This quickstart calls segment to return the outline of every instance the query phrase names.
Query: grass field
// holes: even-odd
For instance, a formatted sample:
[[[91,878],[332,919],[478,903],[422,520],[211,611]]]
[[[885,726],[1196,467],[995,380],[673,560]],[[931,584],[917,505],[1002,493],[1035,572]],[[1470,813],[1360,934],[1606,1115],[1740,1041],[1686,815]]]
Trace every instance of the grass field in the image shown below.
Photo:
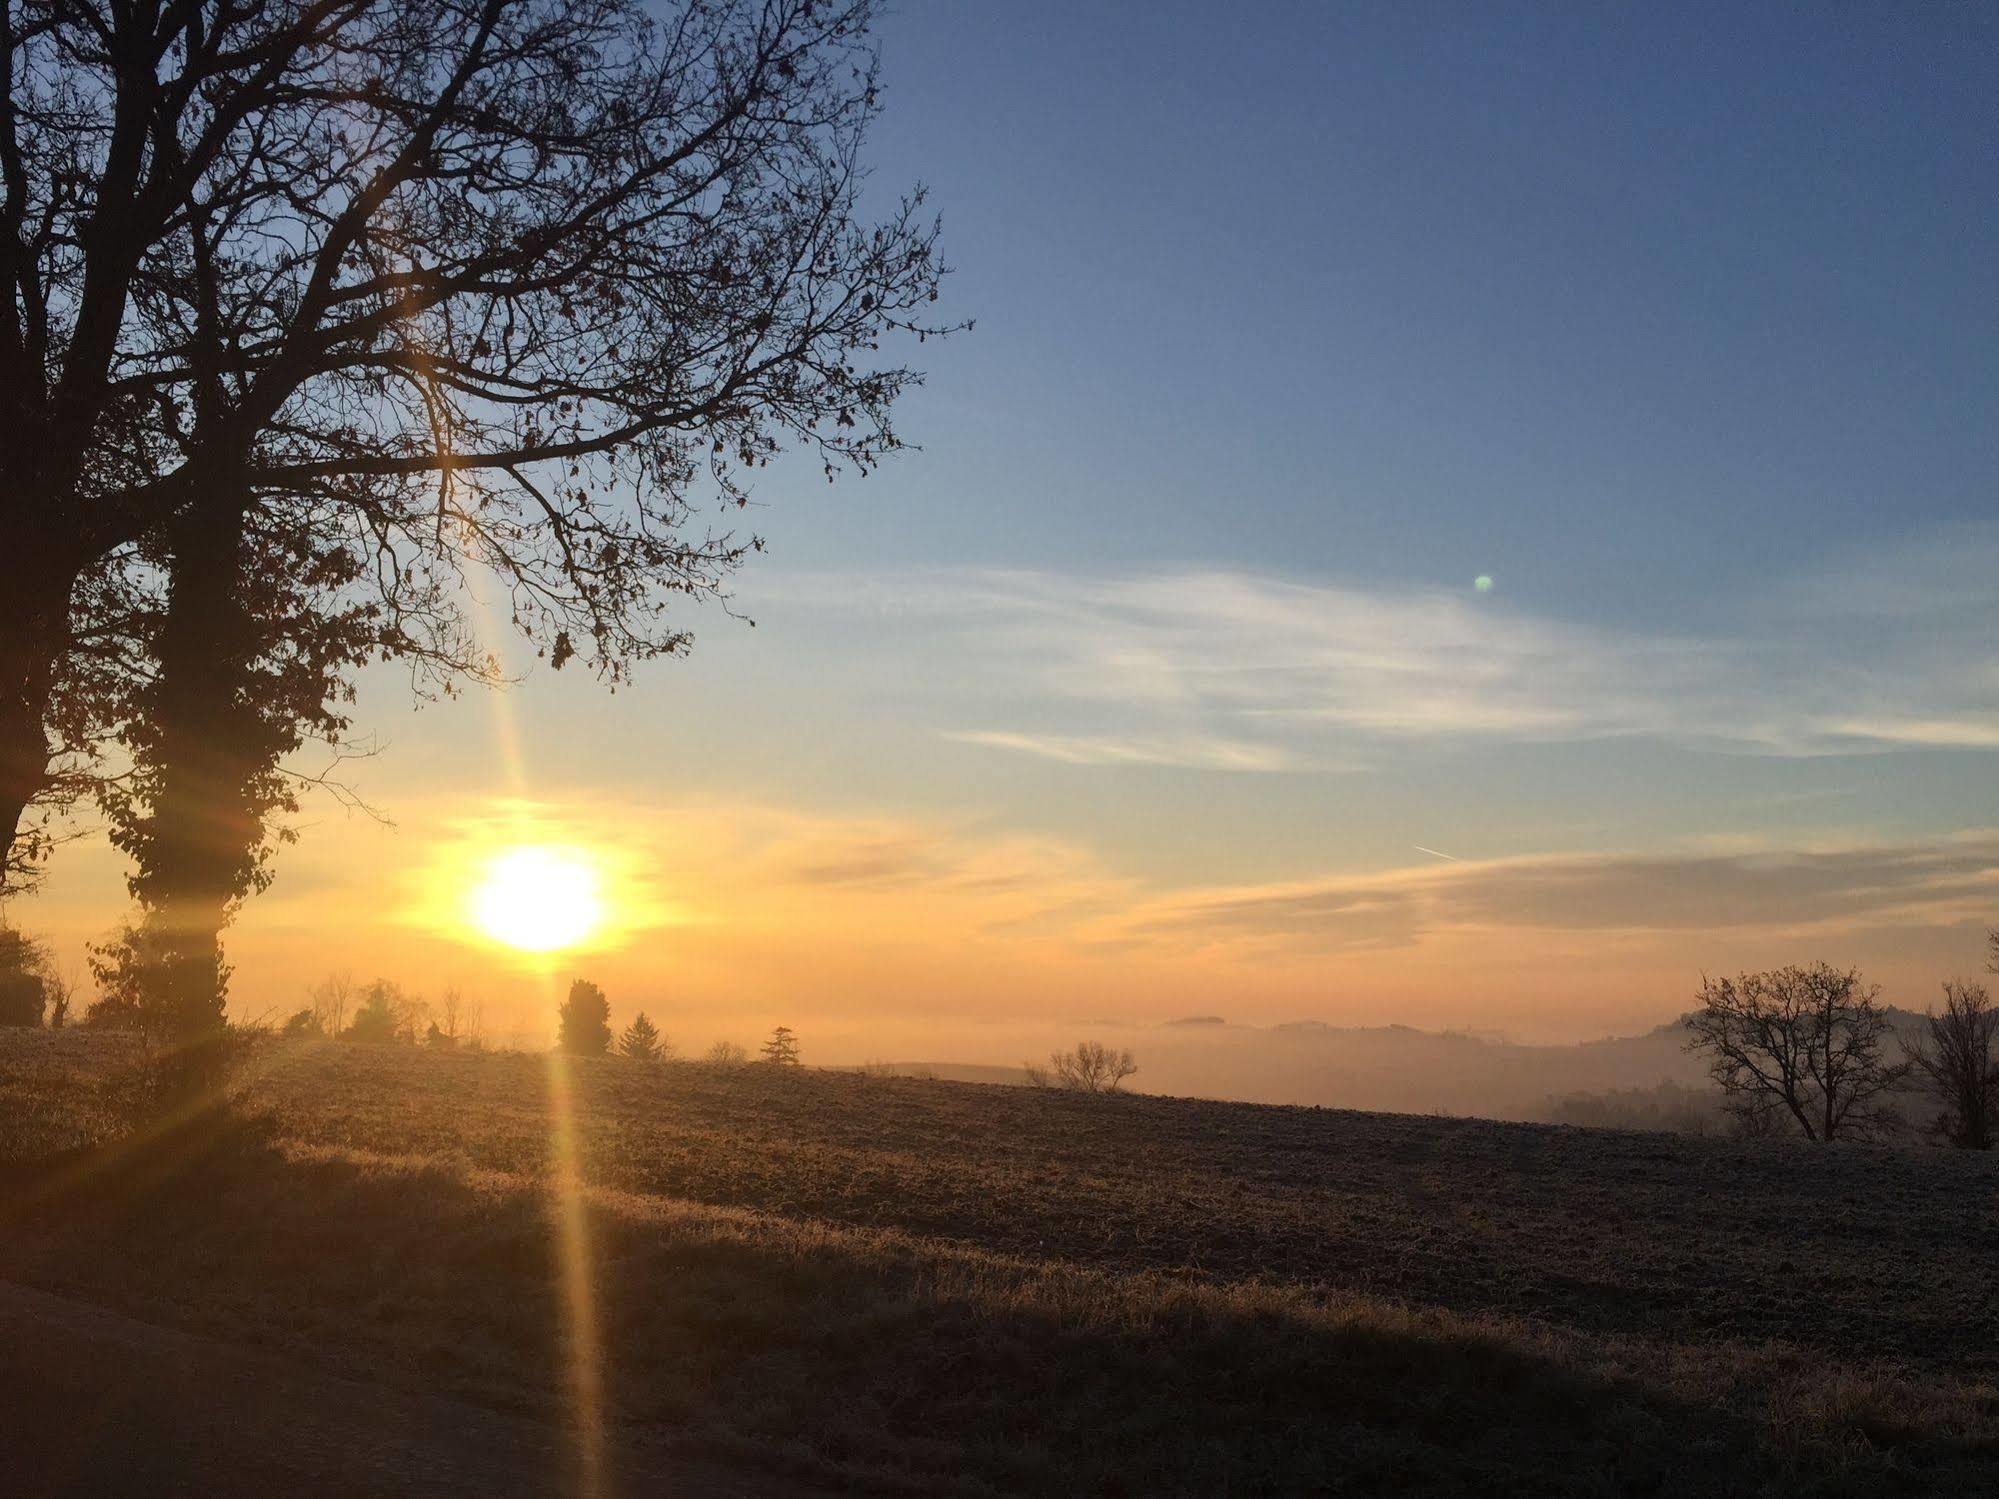
[[[1966,1153],[1801,1146],[1023,1089],[775,1069],[575,1062],[559,1087],[546,1059],[311,1043],[263,1049],[229,1109],[159,1133],[122,1136],[118,1038],[0,1032],[0,1155],[7,1156],[0,1276],[171,1324],[300,1352],[326,1366],[543,1420],[572,1418],[576,1359],[563,1167],[579,1174],[603,1421],[777,1476],[889,1492],[1773,1494],[1978,1493],[1999,1488],[1999,1161]],[[571,1144],[550,1125],[559,1093],[571,1094]]]

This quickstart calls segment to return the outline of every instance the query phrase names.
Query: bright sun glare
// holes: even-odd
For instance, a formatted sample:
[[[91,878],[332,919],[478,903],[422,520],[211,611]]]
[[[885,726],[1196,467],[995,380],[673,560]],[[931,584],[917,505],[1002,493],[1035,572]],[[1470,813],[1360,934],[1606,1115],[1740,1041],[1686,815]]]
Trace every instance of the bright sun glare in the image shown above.
[[[494,941],[528,952],[548,952],[572,946],[590,935],[603,921],[605,915],[597,873],[589,861],[570,850],[527,844],[498,853],[485,866],[468,902],[473,924]]]

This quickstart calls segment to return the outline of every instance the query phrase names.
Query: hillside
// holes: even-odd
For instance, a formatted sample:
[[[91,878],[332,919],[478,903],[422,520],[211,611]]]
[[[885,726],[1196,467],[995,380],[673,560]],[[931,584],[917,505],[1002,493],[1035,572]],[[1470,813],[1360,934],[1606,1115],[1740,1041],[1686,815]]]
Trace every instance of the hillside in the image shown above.
[[[15,1156],[0,1235],[0,1277],[205,1334],[284,1347],[326,1368],[547,1421],[570,1409],[561,1164],[578,1167],[607,1428],[797,1482],[926,1492],[1177,1492],[1920,1493],[1988,1489],[1999,1474],[1999,1275],[1991,1235],[1999,1161],[1921,1149],[1832,1149],[1147,1097],[1090,1098],[1021,1088],[769,1069],[579,1062],[563,1081],[542,1057],[436,1055],[324,1043],[266,1049],[228,1116],[50,1159],[48,1143],[103,1130],[84,1105],[118,1062],[94,1037],[0,1037],[0,1152]]]
[[[1596,1094],[1668,1084],[1705,1091],[1709,1087],[1705,1061],[1685,1049],[1686,1033],[1679,1020],[1669,1021],[1639,1034],[1566,1044],[1521,1042],[1469,1033],[1429,1031],[1405,1025],[1348,1027],[1307,1020],[1268,1026],[1237,1025],[1217,1016],[1200,1016],[1153,1026],[1081,1026],[1074,1031],[1132,1050],[1141,1064],[1136,1083],[1148,1093],[1277,1104],[1534,1121],[1554,1119],[1550,1101],[1577,1093]],[[1020,1067],[929,1062],[894,1064],[896,1072],[968,1081],[1025,1082]],[[1922,1023],[1920,1014],[1890,1008],[1890,1022],[1905,1032]]]

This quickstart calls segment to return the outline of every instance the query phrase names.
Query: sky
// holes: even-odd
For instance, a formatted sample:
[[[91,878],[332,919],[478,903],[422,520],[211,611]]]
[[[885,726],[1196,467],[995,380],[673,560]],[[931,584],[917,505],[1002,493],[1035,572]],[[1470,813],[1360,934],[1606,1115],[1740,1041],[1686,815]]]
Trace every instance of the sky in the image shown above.
[[[1416,1024],[1558,1041],[1642,1030],[1685,1009],[1703,973],[1821,958],[1859,965],[1917,1008],[1981,961],[1984,925],[1999,920],[1999,324],[1999,21],[1981,7],[905,3],[882,27],[886,109],[872,151],[881,196],[928,183],[954,273],[942,310],[976,328],[905,353],[929,373],[897,419],[921,450],[830,489],[810,461],[760,475],[754,524],[770,548],[735,580],[734,611],[695,610],[696,650],[613,696],[583,676],[528,671],[511,690],[412,711],[406,680],[374,671],[359,710],[382,752],[341,772],[387,823],[319,799],[230,935],[236,1013],[287,1013],[328,968],[477,992],[499,1031],[535,1043],[572,973],[598,977],[619,1021],[641,1006],[689,1046],[791,1023],[826,1061],[910,1055],[1009,1061],[1029,1041],[1211,1012],[1244,1023]],[[581,848],[616,890],[615,920],[576,950],[511,957],[466,924],[460,897],[482,858],[524,838]],[[75,960],[121,909],[118,860],[95,838],[66,848],[43,893],[9,913]]]

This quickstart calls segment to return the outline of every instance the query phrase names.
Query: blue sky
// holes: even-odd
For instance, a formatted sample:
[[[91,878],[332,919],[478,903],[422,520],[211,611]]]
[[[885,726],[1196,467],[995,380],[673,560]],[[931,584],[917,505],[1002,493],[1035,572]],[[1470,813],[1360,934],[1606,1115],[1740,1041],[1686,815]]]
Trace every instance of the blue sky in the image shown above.
[[[881,183],[932,182],[958,273],[952,306],[980,319],[973,335],[923,351],[932,384],[909,403],[907,429],[927,449],[859,487],[770,492],[775,562],[743,580],[743,599],[777,638],[799,617],[794,664],[828,636],[818,612],[794,607],[793,570],[852,575],[891,593],[900,568],[1009,568],[1091,578],[1201,570],[1391,594],[1456,591],[1494,617],[1756,657],[1721,668],[1737,713],[1864,660],[1893,680],[1926,653],[1949,657],[1929,697],[1990,714],[1992,681],[1964,678],[1988,640],[1999,350],[1995,25],[1976,11],[1830,16],[1810,9],[1328,6],[992,6],[906,5],[883,34],[890,92],[878,150]],[[1767,758],[1777,745],[1595,732],[1485,745],[1467,793],[1450,744],[1430,743],[1447,763],[1378,767],[1368,798],[1439,803],[1445,828],[1495,796],[1520,809],[1486,853],[1592,839],[1557,825],[1578,796],[1605,804],[1619,832],[1825,817],[1887,833],[1983,820],[1992,760],[1914,746],[1839,762]],[[1284,775],[1279,786],[1160,787],[1159,798],[1221,803],[1262,826],[1237,846],[1215,827],[1179,845],[1175,865],[1254,858],[1317,797]],[[886,674],[921,674],[923,623],[898,612],[841,638],[871,692]],[[1109,823],[1101,785],[1015,787],[988,766],[980,784]],[[1936,584],[1944,618],[1860,598]],[[1308,811],[1316,858],[1354,859]],[[1623,693],[1645,693],[1644,666],[1604,664]],[[1051,733],[1076,705],[1050,701],[1036,726]],[[962,652],[935,669],[964,686]],[[1391,852],[1361,830],[1368,861]],[[802,693],[829,668],[800,667]]]
[[[515,741],[532,794],[633,855],[682,926],[602,966],[620,996],[690,995],[797,1019],[1177,1014],[1479,1025],[1544,1036],[1604,1034],[1674,1014],[1702,970],[1822,957],[1866,963],[1919,1005],[1937,978],[1977,966],[1984,921],[1999,917],[1999,412],[1999,15],[1978,7],[905,3],[882,27],[887,104],[873,153],[883,195],[928,182],[956,273],[942,311],[978,319],[973,333],[906,352],[930,374],[899,419],[923,450],[830,490],[809,462],[763,475],[754,520],[772,546],[738,581],[756,630],[706,610],[690,661],[656,664],[615,699],[570,673],[413,717],[393,680],[370,683],[362,717],[390,746],[358,775],[397,833],[325,814],[236,933],[240,984],[283,987],[277,958],[308,902],[370,899],[367,870],[410,865],[479,799],[519,792],[502,744]],[[443,948],[405,961],[447,976],[464,960]]]
[[[1994,18],[1973,8],[1826,13],[1808,8],[974,5],[907,5],[884,31],[889,90],[878,181],[931,181],[977,335],[928,355],[934,386],[909,419],[933,456],[887,477],[882,528],[787,514],[787,558],[1121,562],[1139,555],[1455,583],[1489,571],[1512,592],[1589,616],[1665,621],[1829,542],[1860,545],[1991,512],[1998,289]]]

